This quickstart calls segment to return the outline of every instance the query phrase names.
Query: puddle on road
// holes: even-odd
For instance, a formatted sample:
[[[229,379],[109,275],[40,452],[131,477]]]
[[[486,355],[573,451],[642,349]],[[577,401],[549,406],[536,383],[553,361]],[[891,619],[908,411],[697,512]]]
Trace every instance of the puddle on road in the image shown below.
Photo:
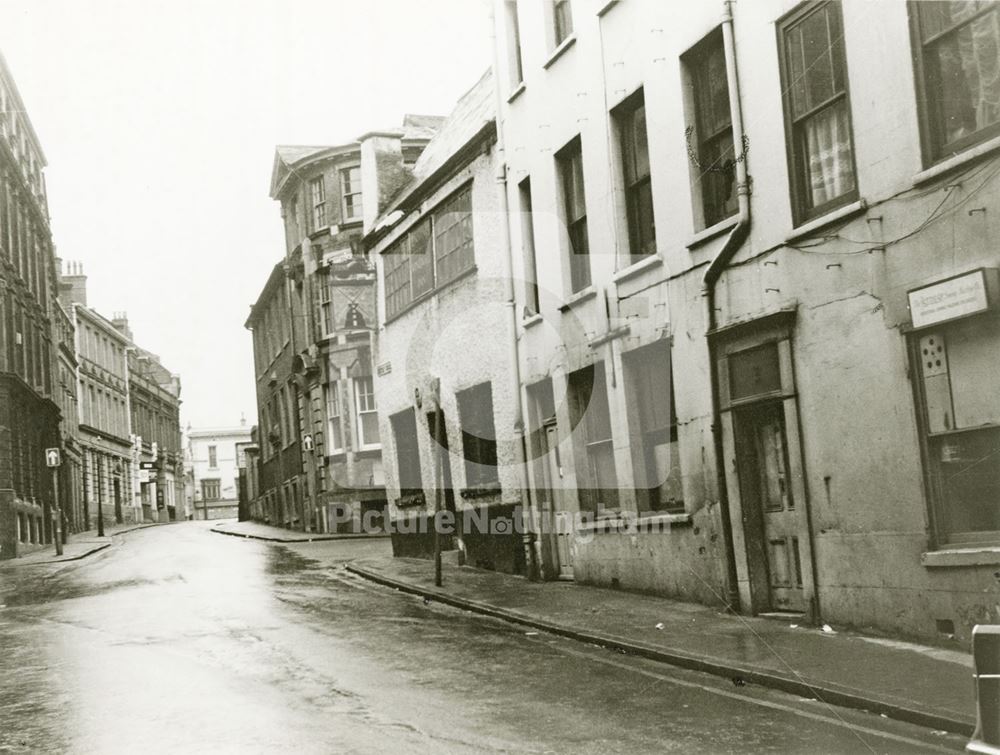
[[[272,546],[268,549],[265,567],[267,573],[278,575],[296,574],[301,572],[320,568],[321,564],[313,559],[306,558],[286,548],[279,546]]]

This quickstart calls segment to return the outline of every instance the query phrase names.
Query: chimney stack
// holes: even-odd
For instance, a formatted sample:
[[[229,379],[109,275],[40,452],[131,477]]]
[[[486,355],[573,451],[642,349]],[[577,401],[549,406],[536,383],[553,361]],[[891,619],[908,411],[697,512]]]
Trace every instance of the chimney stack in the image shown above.
[[[133,335],[130,328],[126,312],[117,312],[113,314],[112,324],[115,329],[127,337],[131,342],[133,339]]]
[[[78,262],[68,261],[59,281],[59,299],[68,307],[75,304],[87,305],[86,282],[87,278],[84,273],[82,263]]]
[[[391,198],[408,179],[410,174],[404,169],[402,149],[403,131],[368,132],[359,138],[360,143],[363,229],[365,233],[369,232]]]

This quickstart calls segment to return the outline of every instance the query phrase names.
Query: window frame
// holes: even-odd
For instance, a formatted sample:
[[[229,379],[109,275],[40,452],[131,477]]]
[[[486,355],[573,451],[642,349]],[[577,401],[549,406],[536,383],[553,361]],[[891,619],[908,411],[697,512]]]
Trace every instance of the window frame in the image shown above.
[[[380,253],[382,261],[382,283],[386,323],[393,321],[427,298],[476,270],[474,214],[472,200],[473,181],[469,179],[432,206]],[[464,264],[460,265],[446,278],[440,277],[438,251],[438,240],[459,224],[455,222],[439,235],[437,228],[439,220],[449,206],[460,199],[463,193],[468,193],[468,254]],[[423,282],[422,278],[415,278],[411,259],[416,256],[411,247],[418,231],[426,226],[428,259],[425,270],[429,276],[429,285],[414,294],[414,280]],[[399,273],[399,284],[392,278]],[[389,281],[393,281],[394,288],[390,291]],[[397,303],[396,298],[404,299]]]
[[[567,378],[567,392],[570,397],[574,444],[574,452],[579,461],[577,471],[577,486],[581,510],[597,516],[622,510],[619,489],[619,471],[614,448],[614,420],[611,410],[605,361],[599,360],[569,374]],[[614,473],[613,488],[598,486],[599,476],[596,461],[600,452],[609,452]],[[599,399],[603,404],[602,410],[607,420],[607,437],[594,437],[595,421],[605,419],[590,413],[598,387],[600,385]],[[582,479],[586,484],[579,484]]]
[[[511,91],[522,85],[524,81],[524,68],[520,37],[519,16],[518,18],[519,4],[518,0],[503,0],[505,12],[505,25],[507,46],[508,84]]]
[[[683,491],[683,466],[679,441],[679,423],[676,410],[676,393],[674,387],[674,355],[670,339],[663,339],[623,353],[624,376],[628,401],[634,401],[634,412],[630,413],[629,420],[635,420],[637,425],[629,430],[638,447],[633,450],[633,459],[636,466],[636,508],[640,516],[686,513],[686,506]],[[680,478],[674,481],[681,489],[681,499],[661,500],[661,480],[656,478],[655,447],[665,444],[672,445],[677,456],[675,463]],[[646,373],[660,367],[666,369],[667,394],[667,423],[660,425],[652,425],[654,412],[643,402],[656,399],[649,394],[651,381]]]
[[[618,167],[625,206],[625,218],[628,235],[628,255],[630,264],[654,255],[657,251],[655,215],[655,203],[652,196],[651,165],[644,88],[640,87],[612,109],[611,115],[618,138],[619,156]],[[636,137],[636,114],[642,110],[643,130],[645,134],[646,170],[642,175],[637,172],[635,164],[638,151]],[[640,236],[643,228],[641,196],[644,190],[648,191],[650,216],[647,220],[651,234],[650,248],[643,250]]]
[[[519,203],[520,218],[521,244],[525,270],[525,304],[532,314],[540,314],[541,310],[534,227],[534,207],[530,176],[523,179],[517,186]]]
[[[1000,529],[952,529],[951,492],[947,487],[944,463],[939,447],[947,443],[962,442],[970,438],[993,436],[992,448],[996,448],[996,440],[1000,439],[1000,424],[993,421],[935,430],[930,417],[928,389],[922,363],[921,342],[924,338],[942,336],[948,399],[951,403],[951,421],[955,422],[955,362],[951,349],[952,341],[961,341],[967,330],[973,329],[986,340],[999,338],[999,327],[987,312],[938,323],[914,330],[907,334],[908,366],[914,377],[911,383],[921,456],[921,463],[928,516],[929,534],[929,545],[932,550],[948,550],[962,548],[995,547],[1000,543]]]
[[[713,187],[703,179],[710,171],[702,166],[710,159],[713,146],[725,140],[728,133],[729,151],[735,161],[735,143],[731,115],[732,109],[728,94],[729,73],[726,67],[724,41],[721,26],[717,26],[681,57],[690,90],[690,118],[693,123],[694,144],[689,146],[697,155],[697,163],[691,162],[698,190],[691,192],[696,205],[695,210],[697,231],[709,228],[734,216],[738,211],[735,163],[731,166],[730,180],[732,184],[733,210],[727,214],[723,206],[718,216],[709,213],[709,196]],[[706,70],[710,59],[721,50],[723,61],[723,71],[726,81],[727,122],[710,133],[703,127],[710,98],[710,77]],[[724,147],[720,154],[725,155],[727,151]]]
[[[495,411],[491,381],[485,381],[456,392],[466,483],[467,488],[479,488],[499,486],[499,468],[497,458],[497,445]],[[492,437],[484,437],[478,433],[485,431]]]
[[[207,448],[208,460],[208,464],[210,469],[214,469],[218,468],[217,447],[216,445],[208,445]]]
[[[327,216],[325,180],[325,175],[321,174],[309,180],[310,212],[310,219],[311,231],[315,232],[328,226]]]
[[[575,29],[571,0],[551,0],[551,19],[552,49],[556,49],[575,35]]]
[[[360,164],[341,167],[338,172],[341,192],[341,203],[342,223],[362,222],[364,214],[363,201],[363,189]],[[351,181],[351,171],[357,171],[357,185],[356,190],[348,191],[355,188]],[[358,213],[353,215],[348,213],[349,200],[351,200],[350,205]],[[357,205],[353,201],[353,197],[357,197]]]
[[[929,39],[924,41],[918,3],[907,1],[907,8],[911,40],[911,53],[914,76],[923,167],[929,167],[955,156],[975,146],[1000,136],[1000,121],[949,143],[944,143],[936,110],[940,98],[931,93],[932,83],[925,60],[929,53],[928,49],[977,20],[991,13],[1000,14],[1000,7],[995,4],[987,4],[968,18],[932,35]]]
[[[342,410],[339,380],[332,380],[325,385],[326,433],[326,444],[325,455],[330,456],[344,453],[346,449],[342,421]],[[338,438],[339,442],[335,442]]]
[[[404,505],[413,502],[420,502],[424,499],[422,462],[420,456],[420,445],[416,411],[412,406],[390,415],[389,419],[392,432],[395,454],[397,483],[400,493],[400,503]],[[401,430],[405,430],[408,437],[402,438],[405,448],[401,448]],[[408,460],[405,465],[401,462],[404,458]],[[412,429],[412,438],[408,436]],[[404,468],[406,477],[404,481]]]
[[[380,430],[378,426],[378,409],[373,375],[354,377],[351,382],[353,387],[355,417],[357,428],[357,444],[358,450],[375,450],[381,448]],[[376,432],[379,436],[378,441],[372,442],[365,437],[363,415],[374,415],[376,422]],[[366,383],[370,390],[363,390]],[[366,408],[362,408],[362,399]]]
[[[217,502],[222,500],[221,478],[204,478],[200,480],[201,486],[202,502]],[[215,494],[214,497],[207,494],[214,489]]]
[[[798,226],[858,200],[860,193],[850,91],[850,80],[846,44],[846,34],[840,0],[806,0],[779,20],[776,25],[781,93],[790,196],[794,227]],[[842,34],[840,40],[843,56],[843,91],[835,92],[832,96],[796,117],[793,112],[787,45],[789,32],[814,14],[826,11],[827,7],[836,9]],[[842,102],[846,112],[848,134],[850,139],[851,168],[854,181],[853,189],[810,208],[807,203],[808,190],[806,169],[805,148],[801,141],[801,124]]]
[[[570,292],[576,294],[592,285],[593,279],[590,250],[587,206],[586,201],[586,180],[583,163],[582,139],[578,134],[559,150],[555,156],[557,172],[557,184],[561,193],[561,212],[566,234],[566,257],[568,261]],[[584,211],[577,217],[572,206],[576,188],[574,184],[575,174],[574,163],[579,160],[579,203]],[[581,241],[585,251],[578,251]]]

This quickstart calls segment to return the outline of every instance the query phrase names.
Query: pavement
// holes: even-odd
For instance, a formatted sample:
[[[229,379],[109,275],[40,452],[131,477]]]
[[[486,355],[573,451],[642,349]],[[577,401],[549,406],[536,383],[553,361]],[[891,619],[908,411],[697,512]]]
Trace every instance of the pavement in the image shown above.
[[[737,687],[760,685],[829,704],[868,711],[886,717],[965,736],[971,734],[976,721],[971,657],[968,653],[827,629],[800,626],[777,620],[731,615],[706,606],[566,582],[535,583],[516,576],[445,564],[442,588],[435,588],[433,562],[419,559],[381,557],[356,560],[346,565],[348,571],[378,583],[437,602],[640,657],[726,677]]]
[[[334,533],[327,534],[319,533],[309,533],[277,527],[249,521],[240,522],[231,520],[226,520],[212,526],[212,531],[221,534],[254,539],[278,543],[294,543],[339,540],[382,538],[389,538],[387,534],[380,533],[376,534],[358,533],[360,534]]]
[[[69,534],[61,555],[56,555],[56,546],[51,544],[18,558],[0,561],[0,568],[26,565],[59,563],[79,560],[110,547],[113,542],[113,537],[144,528],[160,526],[160,523],[130,523],[108,525],[104,527],[105,534],[102,538],[95,529],[78,533]]]

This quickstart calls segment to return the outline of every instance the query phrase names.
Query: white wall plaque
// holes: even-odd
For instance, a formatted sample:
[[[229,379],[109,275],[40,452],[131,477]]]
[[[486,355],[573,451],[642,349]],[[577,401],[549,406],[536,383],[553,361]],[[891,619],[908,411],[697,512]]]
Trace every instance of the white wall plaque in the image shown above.
[[[913,328],[922,328],[942,322],[983,312],[990,308],[990,298],[987,285],[987,272],[997,272],[980,269],[907,292]]]

